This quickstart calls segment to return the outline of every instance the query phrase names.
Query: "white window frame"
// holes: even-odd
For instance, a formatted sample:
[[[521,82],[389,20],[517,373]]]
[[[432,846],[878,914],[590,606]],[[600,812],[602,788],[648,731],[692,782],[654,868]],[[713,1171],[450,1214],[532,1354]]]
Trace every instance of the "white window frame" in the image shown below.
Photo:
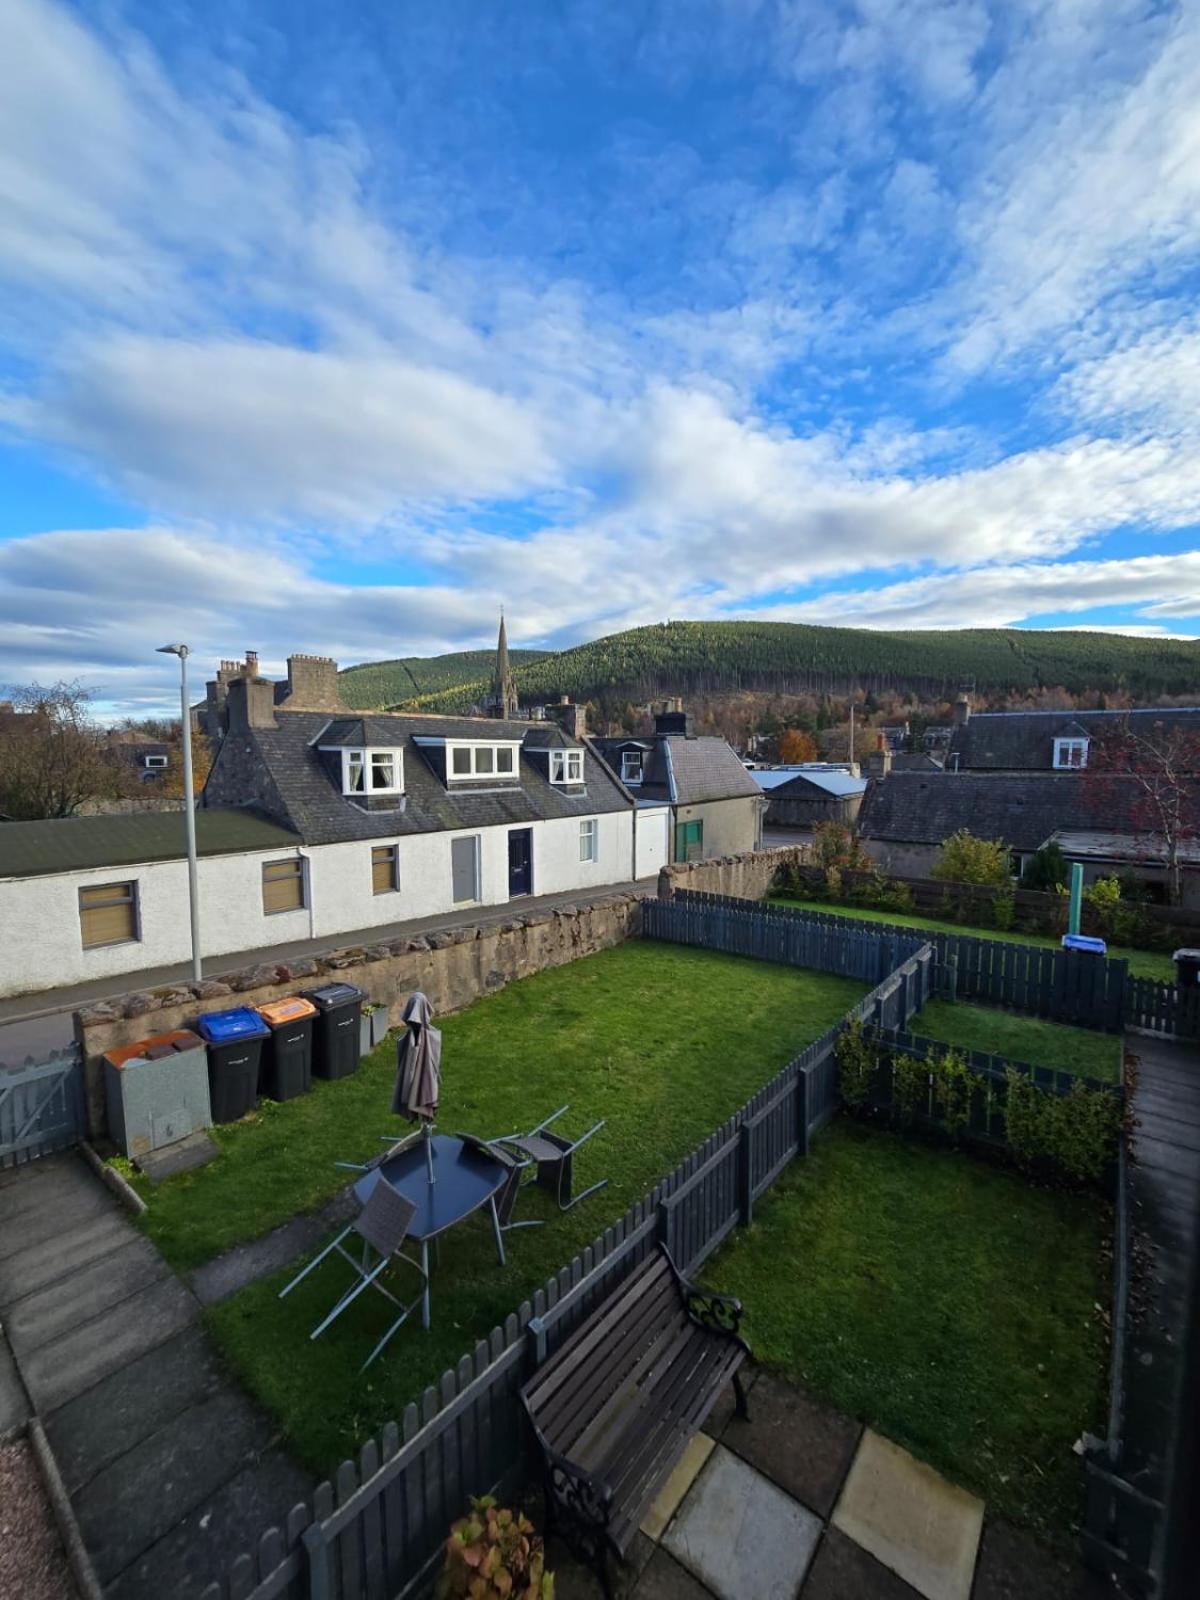
[[[519,766],[519,741],[446,741],[446,775],[448,783],[472,781],[482,778],[515,781]],[[464,772],[455,771],[455,757],[461,752],[468,756],[468,770]],[[488,767],[481,770],[479,759],[480,753],[487,753]],[[501,755],[507,756],[508,770],[500,770]]]
[[[169,763],[169,757],[164,754],[149,754],[144,757],[144,763],[146,768],[152,770],[161,770],[166,768]]]
[[[626,750],[622,752],[621,761],[621,781],[630,787],[639,786],[643,783],[644,765],[644,754],[641,750],[633,751]],[[636,763],[636,776],[628,770],[631,763]]]
[[[579,859],[581,864],[596,864],[599,859],[599,818],[586,818],[580,820],[579,833]]]
[[[365,747],[337,747],[341,760],[341,783],[343,795],[350,798],[365,797],[372,795],[400,795],[404,793],[404,752],[402,747],[369,746]],[[392,763],[393,781],[390,785],[374,783],[374,757],[390,757]],[[362,788],[352,785],[352,768],[361,766],[363,781]]]
[[[584,753],[582,749],[572,748],[552,748],[549,753],[549,774],[551,784],[568,785],[582,784],[584,780]]]
[[[1056,770],[1082,770],[1086,768],[1090,740],[1083,735],[1055,738],[1053,765]]]

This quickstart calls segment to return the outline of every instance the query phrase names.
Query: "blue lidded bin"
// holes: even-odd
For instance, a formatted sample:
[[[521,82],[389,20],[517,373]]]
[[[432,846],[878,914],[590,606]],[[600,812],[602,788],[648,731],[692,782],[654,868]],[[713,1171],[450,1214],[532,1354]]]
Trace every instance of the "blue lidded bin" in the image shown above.
[[[1107,950],[1106,941],[1102,938],[1077,934],[1067,934],[1062,937],[1061,944],[1064,949],[1104,956]]]
[[[252,1110],[257,1101],[259,1070],[263,1043],[271,1031],[255,1010],[248,1007],[238,1007],[205,1015],[198,1020],[197,1030],[208,1044],[208,1069],[213,1122],[218,1123],[235,1121]]]

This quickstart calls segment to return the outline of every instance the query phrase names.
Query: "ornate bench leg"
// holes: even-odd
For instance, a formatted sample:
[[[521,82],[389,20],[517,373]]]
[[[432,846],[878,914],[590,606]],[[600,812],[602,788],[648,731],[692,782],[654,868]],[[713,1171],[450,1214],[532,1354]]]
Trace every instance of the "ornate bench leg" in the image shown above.
[[[735,1371],[732,1379],[735,1395],[735,1404],[736,1414],[743,1420],[749,1420],[746,1392],[742,1380],[740,1371]]]

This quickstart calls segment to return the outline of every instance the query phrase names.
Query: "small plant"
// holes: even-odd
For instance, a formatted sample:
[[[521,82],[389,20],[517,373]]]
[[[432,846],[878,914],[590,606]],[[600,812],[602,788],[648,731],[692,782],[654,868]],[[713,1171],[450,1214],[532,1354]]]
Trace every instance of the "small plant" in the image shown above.
[[[856,1019],[839,1035],[834,1049],[839,1071],[839,1087],[844,1103],[852,1109],[861,1109],[866,1103],[879,1063],[878,1049],[874,1030],[865,1028],[862,1022]]]
[[[554,1576],[544,1570],[544,1541],[534,1533],[533,1526],[522,1513],[499,1508],[492,1496],[472,1497],[469,1515],[454,1523],[446,1544],[446,1558],[436,1589],[437,1600],[463,1596],[470,1600],[554,1600]]]
[[[1011,1150],[1025,1165],[1040,1159],[1053,1161],[1068,1175],[1080,1181],[1097,1181],[1114,1155],[1122,1117],[1120,1103],[1110,1092],[1076,1081],[1065,1096],[1037,1088],[1029,1078],[1011,1068],[1006,1073],[1005,1132]]]
[[[934,1113],[949,1136],[955,1140],[967,1128],[970,1119],[971,1099],[974,1080],[965,1056],[961,1051],[951,1050],[933,1060],[932,1067]]]
[[[116,1155],[109,1158],[105,1164],[127,1182],[132,1182],[135,1175],[135,1168],[133,1162],[125,1156]]]
[[[909,1122],[917,1112],[928,1110],[929,1096],[930,1062],[902,1053],[892,1057],[893,1105],[903,1121]]]
[[[1010,885],[996,889],[992,901],[992,913],[995,926],[1002,931],[1009,931],[1014,927],[1016,916],[1016,901],[1014,888]]]

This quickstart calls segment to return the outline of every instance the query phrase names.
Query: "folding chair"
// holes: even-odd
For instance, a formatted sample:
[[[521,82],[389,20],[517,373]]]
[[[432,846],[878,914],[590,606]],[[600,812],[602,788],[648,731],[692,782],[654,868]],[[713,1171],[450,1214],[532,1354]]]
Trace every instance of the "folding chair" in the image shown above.
[[[400,1250],[416,1209],[415,1204],[382,1179],[377,1182],[360,1214],[293,1279],[279,1293],[283,1298],[332,1252],[338,1252],[353,1268],[357,1279],[309,1336],[313,1341],[368,1287],[374,1288],[400,1310],[400,1315],[391,1325],[362,1365],[361,1371],[371,1364],[413,1310],[425,1300],[428,1288],[428,1274],[423,1266]],[[379,1280],[384,1270],[397,1256],[413,1267],[422,1279],[422,1290],[414,1300],[405,1306]],[[356,1257],[343,1243],[351,1233],[362,1240],[361,1255]]]
[[[506,1178],[504,1185],[495,1198],[495,1224],[500,1233],[518,1228],[544,1225],[544,1219],[513,1221],[512,1217],[521,1184],[523,1171],[532,1164],[531,1160],[518,1158],[494,1142],[490,1142],[471,1134],[459,1133],[454,1136],[505,1168]]]
[[[362,1172],[372,1171],[394,1156],[403,1152],[424,1137],[422,1130],[418,1130],[396,1141],[395,1135],[383,1135],[379,1137],[390,1144],[387,1150],[365,1162],[355,1163],[344,1161],[336,1161],[334,1165],[340,1168]]]
[[[561,1108],[528,1133],[503,1136],[488,1143],[504,1146],[524,1158],[523,1165],[537,1164],[536,1183],[553,1192],[560,1210],[566,1211],[607,1184],[608,1178],[597,1181],[572,1198],[573,1160],[575,1153],[606,1124],[604,1118],[573,1142],[557,1132],[548,1131],[551,1125],[570,1109],[569,1104]]]

